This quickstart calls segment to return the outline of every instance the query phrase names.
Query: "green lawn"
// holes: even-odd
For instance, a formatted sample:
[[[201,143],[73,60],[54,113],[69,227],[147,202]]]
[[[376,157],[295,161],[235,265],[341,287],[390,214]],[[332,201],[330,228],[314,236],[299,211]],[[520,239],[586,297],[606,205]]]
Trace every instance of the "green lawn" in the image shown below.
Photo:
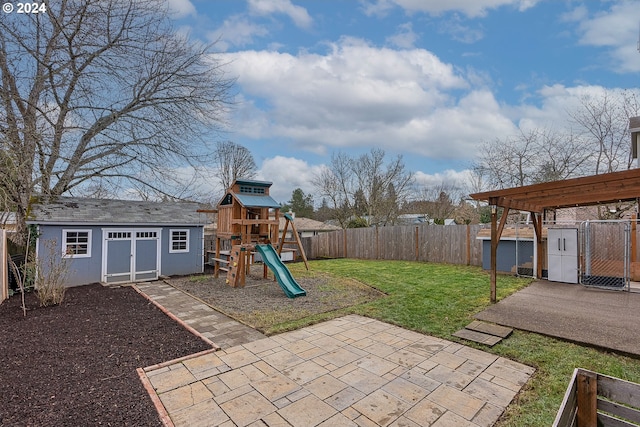
[[[388,294],[385,298],[339,311],[278,326],[273,331],[289,329],[349,312],[371,317],[417,331],[454,341],[460,341],[450,335],[473,320],[473,315],[490,305],[489,296],[489,275],[479,268],[428,263],[339,259],[310,262],[311,270],[325,272],[335,276],[352,278],[370,285]],[[499,426],[551,426],[575,366],[636,382],[640,382],[640,360],[616,355],[542,336],[537,334],[515,331],[510,337],[492,348],[480,346],[475,347],[536,367],[537,371],[515,403],[511,405]],[[498,276],[498,300],[528,285],[530,281],[508,276]],[[293,277],[307,275],[303,264],[291,264]]]

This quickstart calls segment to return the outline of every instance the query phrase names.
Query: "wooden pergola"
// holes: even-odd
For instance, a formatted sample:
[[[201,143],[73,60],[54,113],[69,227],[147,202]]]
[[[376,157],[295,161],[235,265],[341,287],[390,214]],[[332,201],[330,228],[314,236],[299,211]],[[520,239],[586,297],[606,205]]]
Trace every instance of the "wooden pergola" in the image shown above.
[[[498,244],[510,210],[516,210],[530,212],[535,232],[538,258],[542,255],[542,224],[545,211],[572,207],[602,205],[621,202],[636,201],[640,196],[640,169],[632,169],[624,171],[590,176],[498,190],[471,194],[472,199],[483,201],[487,201],[491,207],[491,302],[496,302],[496,257]],[[539,279],[542,275],[542,262],[538,259],[536,275]],[[498,207],[504,208],[498,223]]]

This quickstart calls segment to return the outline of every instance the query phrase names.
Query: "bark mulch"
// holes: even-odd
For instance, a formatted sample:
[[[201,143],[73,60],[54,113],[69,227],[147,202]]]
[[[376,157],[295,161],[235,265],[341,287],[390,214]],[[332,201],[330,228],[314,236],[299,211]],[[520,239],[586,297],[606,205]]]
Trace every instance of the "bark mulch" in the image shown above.
[[[152,402],[137,375],[136,368],[149,366],[208,349],[207,345],[171,319],[131,288],[109,289],[96,284],[68,289],[64,300],[60,306],[41,308],[35,294],[27,294],[27,316],[23,317],[19,294],[0,304],[0,426],[162,426]]]

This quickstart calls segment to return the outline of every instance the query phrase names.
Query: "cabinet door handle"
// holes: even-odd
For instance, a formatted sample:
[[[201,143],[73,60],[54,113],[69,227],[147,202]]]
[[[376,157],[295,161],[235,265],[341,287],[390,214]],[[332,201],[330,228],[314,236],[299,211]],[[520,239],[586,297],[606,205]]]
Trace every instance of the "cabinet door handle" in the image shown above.
[[[566,251],[566,238],[563,238],[563,250]]]
[[[561,251],[561,240],[562,239],[558,238],[558,250]]]

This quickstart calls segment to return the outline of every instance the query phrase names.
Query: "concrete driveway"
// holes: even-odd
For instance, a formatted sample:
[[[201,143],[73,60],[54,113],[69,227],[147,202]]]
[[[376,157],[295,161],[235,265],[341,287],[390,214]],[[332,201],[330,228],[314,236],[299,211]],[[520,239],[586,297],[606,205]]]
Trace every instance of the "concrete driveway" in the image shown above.
[[[605,290],[585,287],[581,285],[544,281],[536,281],[526,288],[502,300],[475,316],[477,319],[515,328],[624,353],[640,356],[640,294],[633,292]]]

